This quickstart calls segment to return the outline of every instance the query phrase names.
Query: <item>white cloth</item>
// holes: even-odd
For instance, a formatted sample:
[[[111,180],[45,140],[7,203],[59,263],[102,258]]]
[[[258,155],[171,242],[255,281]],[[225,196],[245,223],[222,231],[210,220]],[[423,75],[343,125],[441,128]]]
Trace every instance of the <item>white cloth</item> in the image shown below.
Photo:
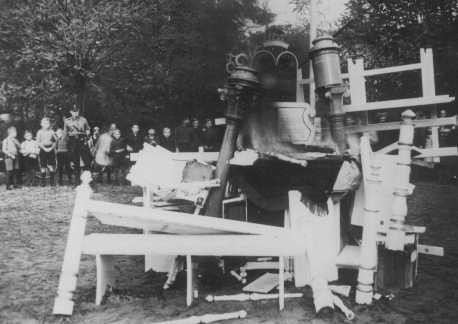
[[[126,178],[134,185],[145,187],[171,187],[175,184],[181,183],[183,170],[186,164],[186,161],[177,161],[172,158],[173,153],[158,145],[154,146],[145,143],[143,150],[138,153],[136,163],[132,167]]]

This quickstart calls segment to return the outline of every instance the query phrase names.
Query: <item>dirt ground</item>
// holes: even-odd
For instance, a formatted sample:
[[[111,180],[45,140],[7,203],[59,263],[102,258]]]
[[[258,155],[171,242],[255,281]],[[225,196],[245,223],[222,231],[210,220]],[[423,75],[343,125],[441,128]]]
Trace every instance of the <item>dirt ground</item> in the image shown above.
[[[159,290],[165,279],[165,274],[144,274],[142,257],[119,257],[117,261],[118,271],[117,288],[100,307],[95,307],[95,264],[93,256],[84,256],[81,263],[76,294],[74,315],[70,318],[55,317],[51,313],[59,276],[74,198],[74,189],[69,187],[49,188],[30,188],[8,191],[0,187],[0,238],[2,243],[0,251],[0,323],[153,323],[168,319],[175,319],[200,314],[245,310],[249,313],[245,320],[230,321],[226,323],[343,323],[347,322],[341,313],[334,314],[332,318],[324,320],[315,317],[311,293],[308,288],[304,289],[305,297],[298,300],[286,300],[286,310],[279,314],[276,301],[236,302],[209,304],[202,299],[194,306],[186,308],[183,280],[179,280],[176,288],[160,295]],[[415,193],[409,202],[410,223],[427,225],[427,231],[421,238],[421,243],[444,246],[445,257],[420,256],[419,275],[414,288],[397,292],[392,301],[379,301],[369,307],[355,305],[353,298],[343,299],[357,315],[353,323],[458,323],[458,280],[456,275],[458,266],[458,192],[456,185],[439,185],[429,182],[417,183]],[[94,198],[99,199],[127,203],[140,192],[137,188],[101,186],[95,189]],[[88,232],[122,230],[104,227],[94,219],[88,221]],[[240,287],[233,282],[217,293],[235,293],[240,291]]]

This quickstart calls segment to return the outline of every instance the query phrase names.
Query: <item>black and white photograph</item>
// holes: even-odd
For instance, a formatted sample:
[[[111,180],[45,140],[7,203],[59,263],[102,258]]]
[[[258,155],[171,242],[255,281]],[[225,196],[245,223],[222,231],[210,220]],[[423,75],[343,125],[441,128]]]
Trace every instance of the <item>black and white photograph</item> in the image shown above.
[[[374,324],[458,324],[458,7],[458,0],[0,0],[0,324],[197,324],[201,323],[254,324]]]

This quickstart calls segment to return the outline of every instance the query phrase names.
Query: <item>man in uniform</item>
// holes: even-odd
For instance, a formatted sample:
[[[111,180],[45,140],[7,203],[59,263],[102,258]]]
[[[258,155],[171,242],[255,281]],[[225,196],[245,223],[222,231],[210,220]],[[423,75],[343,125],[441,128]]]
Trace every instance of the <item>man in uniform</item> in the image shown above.
[[[85,117],[79,115],[79,109],[75,104],[71,110],[71,117],[64,119],[64,130],[68,137],[68,145],[72,163],[75,170],[76,178],[77,183],[80,178],[80,161],[83,161],[85,170],[89,169],[91,164],[91,155],[88,148],[85,144],[86,132],[90,128],[88,123]]]

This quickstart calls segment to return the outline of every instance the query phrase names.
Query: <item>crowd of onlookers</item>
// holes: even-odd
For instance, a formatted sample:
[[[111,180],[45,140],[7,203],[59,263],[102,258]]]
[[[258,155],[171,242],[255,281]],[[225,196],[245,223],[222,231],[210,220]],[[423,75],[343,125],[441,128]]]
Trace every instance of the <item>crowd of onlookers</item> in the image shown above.
[[[29,130],[24,130],[22,140],[18,138],[18,132],[14,126],[10,126],[7,131],[7,137],[3,139],[1,148],[6,174],[6,188],[10,189],[24,185],[32,186],[49,184],[53,186],[57,184],[64,185],[64,175],[68,184],[75,184],[79,181],[81,170],[88,170],[92,171],[97,181],[102,181],[105,176],[107,182],[117,184],[123,182],[127,170],[132,164],[129,154],[139,152],[145,143],[155,146],[159,145],[170,151],[177,152],[218,151],[221,141],[220,129],[216,128],[211,119],[205,119],[202,124],[198,119],[185,118],[179,126],[175,128],[165,126],[158,130],[152,127],[144,130],[137,124],[133,124],[127,132],[123,132],[113,123],[102,128],[98,126],[90,127],[86,119],[79,115],[79,111],[75,106],[71,111],[72,116],[63,120],[63,127],[52,127],[50,119],[43,118],[40,124],[41,128],[34,134]],[[451,179],[456,179],[458,168],[455,157],[451,158],[442,158],[441,164],[437,165],[438,175],[440,182],[445,182]],[[443,126],[438,129],[440,146],[456,146],[458,141],[458,133],[455,126]],[[430,130],[425,128],[416,128],[415,145],[421,147],[431,146],[431,137]],[[378,136],[393,136],[388,138],[379,137],[379,144],[385,145],[396,140],[397,134],[386,132]],[[446,117],[445,111],[441,111],[438,117]],[[377,122],[386,122],[383,117]]]
[[[185,118],[179,126],[174,129],[169,126],[162,127],[158,132],[155,128],[141,129],[139,124],[133,124],[127,132],[122,132],[114,122],[102,128],[98,126],[90,127],[85,118],[79,115],[78,109],[73,109],[72,117],[64,119],[64,126],[53,128],[49,119],[45,117],[40,121],[41,128],[34,134],[29,130],[24,130],[22,142],[18,137],[16,126],[7,127],[7,137],[2,140],[2,150],[6,175],[6,190],[23,186],[52,185],[76,184],[79,180],[81,170],[90,170],[95,177],[96,181],[103,182],[105,177],[107,183],[119,184],[123,182],[125,174],[132,164],[129,154],[139,152],[145,143],[155,146],[159,145],[174,152],[211,151],[219,150],[220,137],[219,131],[213,124],[212,119],[206,119],[202,125],[198,119]]]

